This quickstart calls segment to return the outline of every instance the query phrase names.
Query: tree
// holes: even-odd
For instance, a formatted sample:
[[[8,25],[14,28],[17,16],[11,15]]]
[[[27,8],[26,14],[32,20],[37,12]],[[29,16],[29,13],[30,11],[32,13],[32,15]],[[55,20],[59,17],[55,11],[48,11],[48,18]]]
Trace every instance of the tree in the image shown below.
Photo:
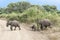
[[[16,3],[11,3],[7,6],[8,8],[7,9],[12,12],[12,11],[16,12],[20,12],[21,13],[25,10],[29,8],[31,5],[30,3],[26,2],[18,2]]]
[[[49,12],[57,11],[57,10],[56,6],[52,5],[54,6],[44,5],[43,4],[43,8],[48,12],[51,11]]]

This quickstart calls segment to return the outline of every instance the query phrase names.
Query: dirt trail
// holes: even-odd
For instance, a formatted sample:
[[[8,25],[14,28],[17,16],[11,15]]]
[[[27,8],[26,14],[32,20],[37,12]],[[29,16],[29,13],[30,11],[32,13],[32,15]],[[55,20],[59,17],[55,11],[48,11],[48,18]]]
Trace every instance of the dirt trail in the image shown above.
[[[0,40],[49,40],[47,36],[46,36],[41,33],[42,34],[32,31],[30,31],[26,29],[23,27],[25,25],[21,25],[21,30],[20,31],[18,30],[14,31],[10,31],[9,27],[6,27],[6,21],[2,20],[0,20]]]

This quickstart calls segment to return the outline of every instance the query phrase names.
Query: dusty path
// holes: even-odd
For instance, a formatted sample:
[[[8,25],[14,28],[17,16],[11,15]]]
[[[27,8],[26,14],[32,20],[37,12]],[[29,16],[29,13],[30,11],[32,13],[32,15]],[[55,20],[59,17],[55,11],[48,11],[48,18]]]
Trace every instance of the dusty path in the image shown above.
[[[6,21],[2,20],[0,20],[0,40],[50,40],[47,38],[48,37],[44,35],[39,33],[27,30],[24,28],[22,27],[25,25],[21,25],[21,30],[20,31],[18,30],[14,31],[10,31],[9,26],[8,28],[4,25],[6,25]]]

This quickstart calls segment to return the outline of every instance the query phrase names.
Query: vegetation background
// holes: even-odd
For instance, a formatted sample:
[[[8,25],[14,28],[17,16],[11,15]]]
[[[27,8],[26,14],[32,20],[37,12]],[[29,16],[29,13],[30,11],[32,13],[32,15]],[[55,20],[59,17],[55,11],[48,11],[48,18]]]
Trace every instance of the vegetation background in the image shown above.
[[[38,5],[34,5],[28,2],[24,1],[20,2],[12,3],[8,4],[6,8],[0,8],[0,18],[5,18],[9,20],[13,20],[13,19],[17,20],[21,22],[29,23],[33,23],[37,21],[37,19],[46,19],[47,18],[51,20],[53,24],[55,24],[59,25],[60,21],[60,10],[57,10],[57,7],[53,5],[52,6],[48,5],[41,5],[43,6]]]
[[[52,5],[52,6],[51,5],[42,5],[42,6],[41,5],[34,5],[30,3],[25,1],[22,1],[22,2],[15,2],[15,3],[11,3],[7,5],[7,7],[4,7],[4,8],[0,8],[0,18],[4,18],[8,20],[18,20],[19,22],[21,22],[21,23],[29,23],[30,24],[30,23],[37,23],[37,21],[42,19],[48,19],[51,20],[52,24],[54,25],[52,29],[49,29],[49,30],[40,31],[40,34],[42,34],[42,36],[46,35],[47,37],[49,37],[49,39],[51,39],[51,40],[56,40],[59,39],[60,40],[60,34],[59,34],[60,33],[60,10],[57,9],[57,7],[55,5]],[[41,35],[38,34],[37,36],[33,32],[34,36],[32,36],[36,38],[37,37],[37,39],[40,38]],[[24,33],[24,35],[25,35],[25,33],[24,33],[26,30],[23,29],[22,33],[21,34]],[[19,35],[20,34],[19,32],[16,32],[19,36],[21,35]],[[2,26],[5,23],[3,22]],[[9,35],[10,33],[13,34],[13,33],[9,32]],[[25,25],[23,25],[26,28]],[[5,27],[5,25],[3,27]],[[28,27],[28,25],[26,25]],[[28,34],[28,32],[26,34]],[[14,37],[13,35],[12,37]],[[24,38],[25,36],[24,37],[22,36]],[[37,20],[37,19],[39,19]],[[5,33],[7,35],[6,33]],[[9,37],[11,39],[11,38]],[[4,31],[5,32],[5,31]],[[24,32],[23,32],[24,31]],[[14,32],[15,33],[15,32]],[[32,32],[31,32],[32,33]],[[38,32],[37,32],[38,33]],[[6,36],[5,36],[6,37]],[[39,36],[39,37],[38,36]],[[15,38],[14,38],[15,39]],[[42,39],[43,39],[43,38]],[[25,39],[24,39],[25,40]],[[40,40],[40,39],[39,39]]]

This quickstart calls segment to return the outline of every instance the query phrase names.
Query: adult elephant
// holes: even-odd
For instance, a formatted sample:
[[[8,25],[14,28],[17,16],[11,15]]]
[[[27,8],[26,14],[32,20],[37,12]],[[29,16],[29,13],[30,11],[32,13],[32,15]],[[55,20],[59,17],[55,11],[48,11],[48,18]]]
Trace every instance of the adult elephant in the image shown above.
[[[12,20],[14,21],[8,20],[6,24],[7,28],[10,24],[10,28],[12,32],[14,26],[16,28],[14,29],[15,31],[17,26],[19,29],[20,31],[21,29],[19,23],[17,20]]]
[[[41,27],[41,30],[43,30],[43,28],[47,29],[45,28],[50,27],[51,29],[51,21],[48,19],[44,19],[39,21],[39,25],[41,25],[40,29]]]

